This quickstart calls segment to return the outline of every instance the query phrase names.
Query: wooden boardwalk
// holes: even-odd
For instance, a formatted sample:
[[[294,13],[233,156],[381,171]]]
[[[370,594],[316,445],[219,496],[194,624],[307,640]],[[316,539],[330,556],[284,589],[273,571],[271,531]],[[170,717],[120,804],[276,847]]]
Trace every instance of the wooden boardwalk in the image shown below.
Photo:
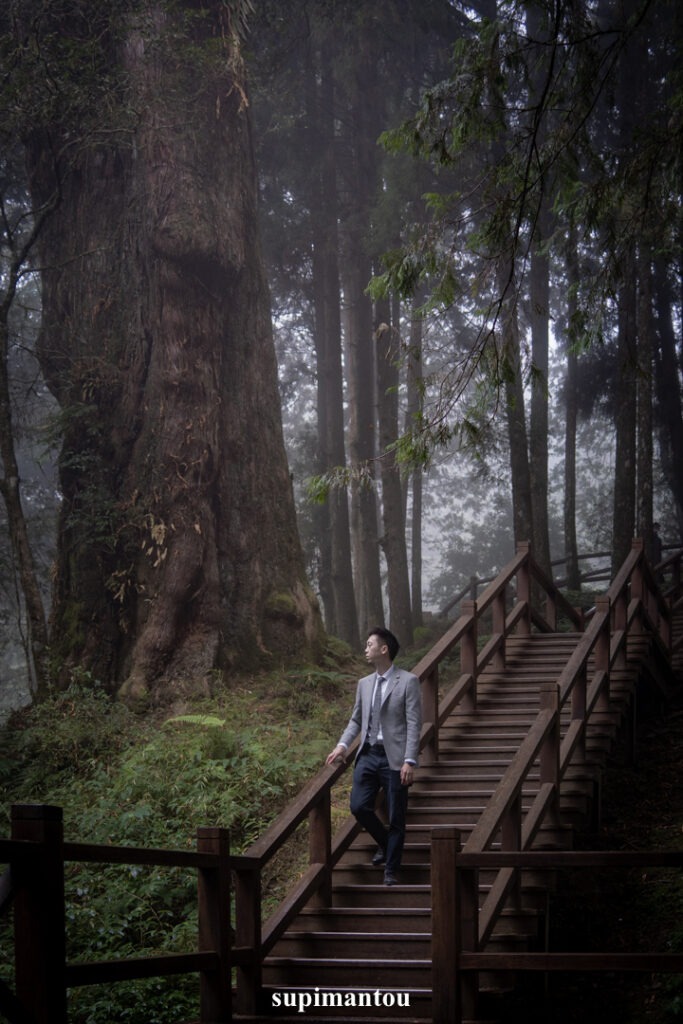
[[[499,796],[543,705],[543,695],[558,689],[579,648],[585,632],[540,630],[507,637],[504,657],[493,658],[477,675],[476,702],[458,701],[439,728],[438,756],[423,756],[411,793],[405,854],[398,887],[382,885],[382,870],[370,864],[375,844],[364,832],[356,836],[333,867],[329,900],[316,897],[296,915],[263,961],[263,1008],[268,1015],[252,1015],[251,1019],[266,1020],[273,1016],[299,1018],[303,1004],[307,1019],[450,1021],[434,1004],[433,909],[441,894],[434,890],[430,857],[435,829],[456,828],[463,851],[477,848],[477,829]],[[575,835],[596,829],[600,812],[601,781],[609,759],[617,752],[630,757],[640,700],[664,702],[668,689],[677,685],[668,652],[650,629],[631,630],[621,653],[603,654],[609,663],[609,700],[597,701],[586,720],[585,731],[558,781],[556,802],[524,841],[524,824],[544,787],[539,754],[518,786],[518,825],[503,825],[481,845],[488,850],[573,851]],[[499,909],[477,924],[477,952],[501,954],[543,952],[554,870],[522,869]],[[514,972],[482,970],[467,1005],[460,1006],[461,1019],[494,1019],[496,1000],[514,984]],[[566,741],[591,692],[588,685],[581,699],[564,701],[559,712],[559,738]],[[493,867],[478,871],[477,907],[484,911],[501,874]],[[584,684],[599,675],[599,651],[592,649],[583,673]],[[683,634],[683,612],[673,615],[674,641]],[[386,1001],[376,998],[368,1006],[368,993],[386,993]],[[618,630],[610,629],[611,645]]]

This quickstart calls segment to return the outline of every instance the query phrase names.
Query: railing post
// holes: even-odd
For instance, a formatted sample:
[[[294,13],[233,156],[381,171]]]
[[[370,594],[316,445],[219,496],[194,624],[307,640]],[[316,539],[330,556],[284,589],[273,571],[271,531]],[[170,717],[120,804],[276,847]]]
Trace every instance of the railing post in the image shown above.
[[[324,864],[327,870],[325,881],[311,901],[326,907],[330,905],[332,892],[331,883],[331,804],[330,789],[326,788],[323,792],[320,799],[309,813],[309,864]]]
[[[502,818],[501,825],[501,850],[509,852],[520,852],[522,847],[522,798],[521,789],[509,804]],[[510,895],[515,901],[519,901],[521,889],[521,872],[516,871],[511,882]]]
[[[604,595],[596,598],[596,614],[605,616],[603,625],[596,640],[594,651],[596,672],[605,672],[605,679],[595,705],[595,710],[601,712],[609,712],[610,704],[610,677],[611,609],[609,596]]]
[[[67,1024],[63,831],[62,808],[55,806],[37,804],[11,806],[11,838],[17,840],[28,840],[40,844],[39,861],[13,862],[11,870],[17,885],[14,909],[16,987],[17,998],[29,1017],[37,1024]]]
[[[477,576],[470,576],[470,601],[476,602],[478,595],[478,580]]]
[[[216,855],[218,859],[215,866],[198,868],[198,951],[215,951],[218,956],[218,965],[216,970],[200,972],[200,1024],[228,1024],[232,1019],[232,990],[230,952],[231,944],[231,883],[229,830],[217,827],[200,827],[197,831],[197,851]]]
[[[245,947],[253,951],[251,963],[237,966],[237,1011],[245,1015],[256,1014],[261,1000],[262,978],[261,935],[261,873],[259,864],[256,860],[250,867],[236,869],[235,903],[236,907],[236,928],[235,943],[237,947]]]
[[[571,695],[571,717],[573,721],[580,721],[584,723],[584,727],[581,731],[580,738],[575,748],[576,760],[580,763],[584,763],[586,758],[586,731],[585,726],[587,703],[587,672],[585,662],[577,673]]]
[[[540,685],[540,709],[553,711],[555,718],[552,729],[547,734],[540,751],[540,784],[551,783],[557,788],[559,783],[561,735],[561,727],[559,711],[559,685],[554,682],[545,682]]]
[[[611,626],[612,632],[621,633],[625,631],[627,622],[628,600],[627,594],[625,588],[622,588],[611,605]],[[614,663],[614,668],[623,669],[626,664],[626,645],[625,642],[621,644]]]
[[[531,583],[530,560],[530,541],[526,541],[517,543],[517,550],[518,554],[526,554],[525,558],[518,570],[516,575],[517,583],[517,601],[525,602],[526,606],[526,614],[519,620],[517,631],[519,634],[526,635],[531,632]]]
[[[439,755],[438,720],[439,692],[439,671],[438,664],[435,664],[423,679],[421,687],[421,695],[423,726],[433,724],[434,728],[431,737],[426,744],[424,750],[424,760],[437,763]]]
[[[646,612],[649,611],[648,604],[648,592],[644,562],[644,544],[642,539],[638,538],[632,540],[632,551],[640,551],[641,557],[634,567],[631,577],[631,598],[639,599]],[[639,624],[637,628],[634,620],[634,625],[633,632],[643,632],[642,616],[638,619]]]
[[[475,1014],[478,988],[477,975],[473,972],[461,972],[458,964],[461,951],[476,951],[478,940],[478,873],[476,869],[457,869],[457,859],[461,846],[459,829],[450,826],[433,829],[431,835],[432,948],[432,1024],[462,1024],[464,1017],[473,1018]]]
[[[461,614],[470,618],[470,625],[463,635],[460,642],[460,653],[461,673],[471,675],[473,680],[473,684],[461,705],[463,710],[472,711],[476,709],[477,699],[477,654],[478,628],[477,605],[475,601],[463,601],[461,605]]]
[[[492,604],[492,635],[501,635],[501,643],[497,648],[491,662],[491,666],[497,671],[504,672],[506,661],[506,635],[505,631],[506,619],[506,598],[507,588],[503,587],[499,593],[494,597]]]

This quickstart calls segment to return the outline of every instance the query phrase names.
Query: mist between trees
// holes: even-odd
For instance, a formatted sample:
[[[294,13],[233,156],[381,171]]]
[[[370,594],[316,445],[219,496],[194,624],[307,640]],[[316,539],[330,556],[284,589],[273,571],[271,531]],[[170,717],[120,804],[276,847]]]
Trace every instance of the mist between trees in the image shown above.
[[[150,4],[142,0],[68,0],[11,0],[2,28],[2,261],[0,431],[5,509],[5,638],[24,647],[38,695],[83,667],[112,691],[139,702],[209,687],[213,672],[318,657],[326,630],[355,646],[368,626],[386,621],[407,646],[427,613],[442,607],[473,573],[484,577],[508,559],[519,540],[529,540],[542,567],[565,554],[569,587],[579,590],[578,553],[602,548],[620,565],[635,534],[652,544],[654,519],[666,544],[679,543],[683,524],[681,377],[681,10],[674,0],[579,3],[307,0]]]

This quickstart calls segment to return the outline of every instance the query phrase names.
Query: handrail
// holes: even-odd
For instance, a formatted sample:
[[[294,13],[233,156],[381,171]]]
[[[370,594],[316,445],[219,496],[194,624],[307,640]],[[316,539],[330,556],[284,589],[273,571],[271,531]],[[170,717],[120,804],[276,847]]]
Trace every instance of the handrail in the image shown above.
[[[200,1024],[232,1020],[231,966],[244,958],[245,950],[231,949],[230,920],[230,873],[243,859],[230,856],[228,830],[210,827],[197,829],[197,850],[189,851],[64,842],[62,808],[38,804],[12,806],[12,839],[0,839],[0,858],[10,866],[1,879],[0,892],[3,907],[14,902],[14,927],[16,994],[0,980],[0,999],[11,1024],[67,1024],[66,988],[105,982],[193,973],[200,974]],[[194,952],[162,954],[68,964],[66,956],[65,924],[64,864],[68,862],[120,864],[194,868],[198,873],[198,949]]]
[[[683,969],[683,953],[563,952],[491,952],[483,950],[474,927],[478,897],[478,871],[488,868],[510,873],[524,869],[551,871],[566,868],[683,868],[683,852],[679,851],[470,851],[461,847],[459,830],[452,827],[439,827],[432,831],[432,885],[440,894],[433,907],[433,933],[440,937],[433,954],[433,1020],[462,1024],[464,1018],[476,1018],[478,972],[486,970],[539,972],[636,971],[659,973],[680,973]]]
[[[324,901],[330,894],[332,868],[360,830],[353,819],[348,820],[336,837],[332,838],[330,808],[332,788],[352,762],[358,743],[357,739],[341,763],[321,769],[255,843],[244,853],[241,864],[236,868],[236,940],[238,945],[255,950],[252,961],[239,967],[237,973],[237,1010],[244,1014],[255,1013],[262,981],[262,961],[294,916],[315,893]],[[533,620],[539,620],[548,628],[552,628],[533,607],[535,600],[542,594],[580,630],[583,624],[580,613],[571,607],[554,583],[545,576],[534,562],[528,543],[519,544],[516,555],[489,585],[477,601],[463,602],[461,615],[413,669],[422,684],[423,725],[419,748],[429,759],[439,761],[439,729],[456,704],[475,707],[477,676],[488,663],[504,665],[506,640],[515,629],[530,633]],[[261,871],[275,853],[308,817],[309,823],[309,871],[266,922],[261,921]],[[439,670],[444,659],[460,644],[460,674],[442,699],[439,694]],[[489,613],[492,617],[491,637],[482,650],[477,651],[477,639],[482,618]],[[509,612],[506,607],[507,590],[516,579],[516,602]]]
[[[544,817],[555,808],[561,782],[573,758],[584,759],[587,724],[593,711],[609,709],[610,670],[626,659],[628,636],[644,631],[659,644],[671,650],[671,603],[662,599],[653,573],[645,558],[642,541],[634,541],[632,549],[605,596],[597,600],[595,612],[555,683],[546,685],[541,691],[541,709],[460,854],[461,864],[496,864],[488,849],[500,832],[503,850],[498,855],[498,875],[480,909],[478,897],[473,889],[458,901],[461,907],[460,931],[466,938],[466,948],[479,956],[493,929],[497,917],[515,880],[515,874]],[[540,752],[542,757],[538,795],[524,816],[521,804],[521,790]],[[563,737],[561,733],[561,710],[571,700],[571,717]],[[681,552],[667,561],[680,574]],[[588,681],[588,662],[592,655],[595,661],[592,679]],[[441,969],[437,961],[435,980],[448,984],[437,972]],[[473,876],[468,876],[468,885],[473,886]],[[471,987],[468,998],[474,998]]]

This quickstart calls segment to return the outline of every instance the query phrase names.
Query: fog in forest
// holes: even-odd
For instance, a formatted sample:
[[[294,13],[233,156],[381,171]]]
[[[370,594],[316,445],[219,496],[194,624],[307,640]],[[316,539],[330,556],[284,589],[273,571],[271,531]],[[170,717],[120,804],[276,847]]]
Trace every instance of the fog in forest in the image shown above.
[[[250,632],[292,655],[273,606],[291,586],[305,641],[315,646],[315,617],[300,594],[310,586],[326,631],[356,647],[365,629],[382,619],[409,645],[424,621],[448,607],[473,577],[488,579],[528,540],[539,565],[576,595],[596,565],[614,571],[638,536],[652,555],[655,521],[665,547],[679,545],[683,526],[681,372],[681,15],[674,2],[560,5],[551,19],[547,5],[443,0],[385,0],[381,3],[255,0],[235,6],[230,61],[183,50],[164,94],[152,94],[145,60],[110,81],[87,56],[105,37],[89,37],[74,6],[73,34],[84,54],[56,49],[54,91],[70,100],[60,116],[38,87],[20,105],[19,57],[8,80],[2,171],[4,372],[2,556],[2,662],[5,705],[24,698],[38,624],[61,640],[58,675],[84,663],[111,688],[144,689],[159,677],[239,663]],[[176,554],[188,579],[155,624],[154,602],[176,586],[167,570]],[[175,651],[162,626],[190,608],[187,644]],[[198,638],[219,607],[231,625],[204,647]],[[216,564],[216,603],[194,608]],[[23,511],[34,562],[16,540]],[[5,53],[30,57],[5,29]],[[162,176],[153,161],[162,148],[172,155]],[[299,539],[289,529],[290,480]],[[179,4],[172,45],[186,30]],[[174,120],[200,96],[201,113]],[[21,502],[11,504],[14,458]],[[116,109],[115,81],[131,102]],[[262,581],[277,560],[270,594]],[[158,365],[159,391],[146,393]]]

